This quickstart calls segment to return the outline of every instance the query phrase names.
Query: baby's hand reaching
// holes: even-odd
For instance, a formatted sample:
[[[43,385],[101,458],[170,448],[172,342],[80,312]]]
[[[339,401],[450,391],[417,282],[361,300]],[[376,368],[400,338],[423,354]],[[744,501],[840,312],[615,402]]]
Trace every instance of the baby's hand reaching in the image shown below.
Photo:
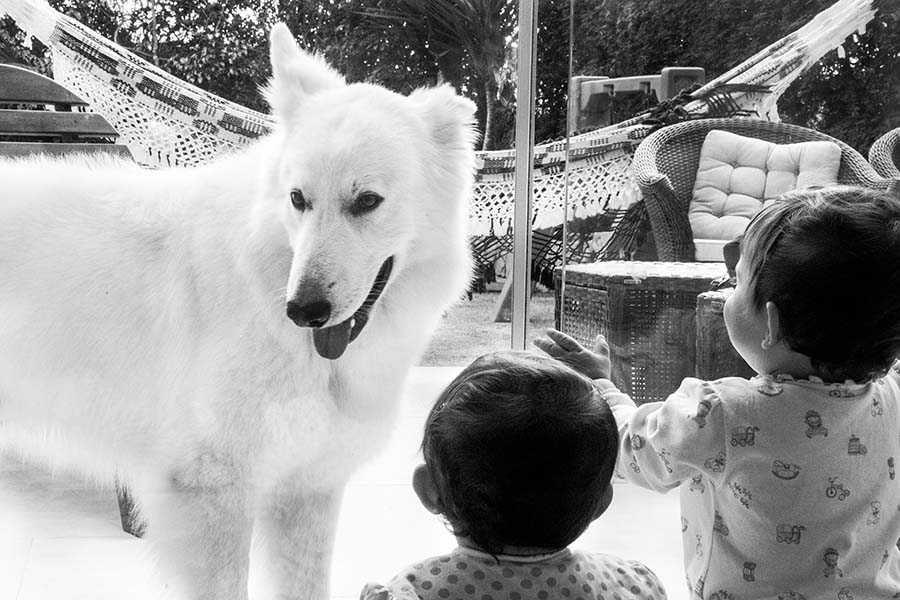
[[[571,337],[554,329],[548,329],[543,337],[534,339],[534,345],[549,355],[559,360],[592,379],[603,378],[607,380],[610,376],[610,370],[609,347],[603,335],[598,335],[594,343],[593,351],[584,348],[581,344]]]

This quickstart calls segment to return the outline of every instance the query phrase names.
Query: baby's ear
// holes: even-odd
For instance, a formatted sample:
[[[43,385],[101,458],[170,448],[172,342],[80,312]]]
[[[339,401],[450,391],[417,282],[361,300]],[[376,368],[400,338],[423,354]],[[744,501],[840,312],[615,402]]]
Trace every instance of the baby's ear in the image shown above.
[[[426,464],[420,464],[415,469],[413,475],[413,488],[423,506],[430,512],[434,514],[441,514],[441,504],[437,489],[431,474]]]
[[[344,78],[334,70],[319,56],[302,51],[298,46],[285,23],[278,23],[272,29],[270,35],[270,56],[273,75],[267,86],[263,91],[277,119],[289,119],[297,113],[305,98],[320,91],[340,87],[346,84]]]
[[[767,350],[778,344],[783,338],[782,329],[780,323],[780,314],[777,305],[770,301],[765,304],[767,327],[767,331],[765,336],[762,341],[762,348]]]
[[[596,519],[602,515],[607,510],[611,503],[613,498],[613,485],[611,481],[604,491],[592,516],[592,519]]]

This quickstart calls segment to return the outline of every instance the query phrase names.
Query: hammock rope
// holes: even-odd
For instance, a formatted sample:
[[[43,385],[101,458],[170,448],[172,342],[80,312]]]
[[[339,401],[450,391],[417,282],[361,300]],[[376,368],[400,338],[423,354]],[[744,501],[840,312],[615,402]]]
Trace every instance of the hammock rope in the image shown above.
[[[204,91],[174,77],[49,6],[44,0],[0,0],[0,14],[7,12],[21,28],[51,48],[54,78],[90,103],[93,110],[100,113],[115,127],[139,163],[154,167],[201,165],[226,151],[245,146],[272,129],[272,118]],[[568,218],[585,218],[604,213],[613,213],[612,229],[628,221],[625,213],[640,200],[630,167],[634,149],[652,129],[645,114],[620,123],[569,138],[568,212],[562,206],[566,181],[566,142],[562,141],[535,146],[533,217],[533,229],[552,229]],[[804,71],[855,31],[862,31],[876,13],[871,0],[839,0],[800,28],[693,92],[682,110],[693,117],[705,115],[711,104],[700,99],[724,85],[747,84],[747,91],[734,91],[727,94],[741,114],[753,114],[778,121],[777,100],[790,84]],[[477,153],[477,172],[470,209],[470,233],[474,236],[509,236],[512,227],[515,150]],[[614,236],[601,256],[626,255],[634,245]],[[762,86],[768,88],[767,94],[757,91]]]

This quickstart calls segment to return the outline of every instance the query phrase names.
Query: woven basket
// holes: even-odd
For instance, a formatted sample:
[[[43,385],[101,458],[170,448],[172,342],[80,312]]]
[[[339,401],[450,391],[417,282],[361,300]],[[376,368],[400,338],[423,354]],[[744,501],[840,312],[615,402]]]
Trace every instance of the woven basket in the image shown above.
[[[708,290],[711,281],[725,275],[725,265],[721,263],[684,263],[609,261],[567,267],[565,289],[561,284],[562,271],[557,269],[556,304],[556,327],[590,348],[596,335],[602,333],[610,344],[612,363],[612,380],[638,403],[663,400],[678,387],[684,377],[694,376],[696,371],[696,315],[697,295]]]
[[[721,290],[704,292],[697,297],[696,360],[696,376],[701,379],[712,380],[728,376],[753,377],[755,373],[737,352],[731,343],[726,329],[723,314],[724,303],[733,291],[733,287]]]
[[[889,131],[877,139],[872,145],[869,151],[868,157],[870,163],[877,172],[883,176],[889,178],[900,179],[900,127]]]

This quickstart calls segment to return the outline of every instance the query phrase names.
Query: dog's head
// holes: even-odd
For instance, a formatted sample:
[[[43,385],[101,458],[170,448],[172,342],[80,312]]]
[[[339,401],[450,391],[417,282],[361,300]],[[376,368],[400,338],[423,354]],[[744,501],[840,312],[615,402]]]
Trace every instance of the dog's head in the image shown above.
[[[474,105],[445,85],[403,96],[371,84],[348,84],[320,58],[301,52],[285,25],[277,25],[270,34],[273,75],[266,92],[278,125],[274,136],[276,151],[267,182],[269,200],[279,204],[278,211],[285,226],[293,254],[286,295],[286,316],[298,326],[312,328],[317,352],[324,357],[336,360],[361,332],[380,304],[386,304],[393,282],[425,253],[446,251],[464,237],[465,201],[471,191]],[[422,236],[436,238],[423,245]]]

